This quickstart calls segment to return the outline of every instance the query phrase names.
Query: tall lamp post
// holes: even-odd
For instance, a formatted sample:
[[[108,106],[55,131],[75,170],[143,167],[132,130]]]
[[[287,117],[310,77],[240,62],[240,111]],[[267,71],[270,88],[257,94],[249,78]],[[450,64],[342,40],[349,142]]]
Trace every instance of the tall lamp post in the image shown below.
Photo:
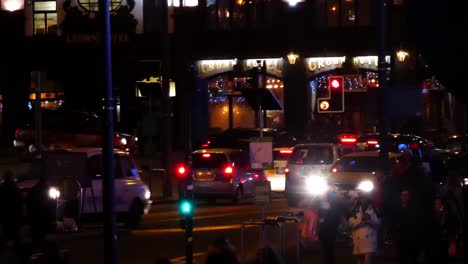
[[[104,226],[104,263],[113,264],[117,263],[116,254],[116,221],[114,201],[115,200],[114,173],[114,153],[113,148],[114,128],[113,119],[114,103],[112,89],[112,67],[111,44],[110,6],[110,0],[99,0],[99,8],[101,19],[101,47],[103,54],[104,78],[105,96],[103,101],[104,105],[104,115],[103,150],[102,150],[104,165],[103,192]]]
[[[385,59],[387,54],[387,0],[379,0],[379,42],[378,65],[378,74],[380,94],[379,95],[380,109],[379,128],[379,132],[382,137],[382,143],[380,149],[380,158],[388,158],[389,144],[389,140],[387,136],[389,132],[390,126],[389,122],[388,103],[388,88],[387,76],[388,64]]]

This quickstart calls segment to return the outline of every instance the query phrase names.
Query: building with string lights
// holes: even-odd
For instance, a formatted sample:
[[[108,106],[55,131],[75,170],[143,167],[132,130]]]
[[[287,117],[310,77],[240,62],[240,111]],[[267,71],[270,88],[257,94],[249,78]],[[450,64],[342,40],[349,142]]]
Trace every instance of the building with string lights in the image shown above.
[[[260,120],[264,121],[263,127],[285,130],[299,138],[314,139],[322,137],[316,128],[331,123],[337,133],[361,133],[374,131],[378,125],[380,107],[378,73],[379,34],[377,0],[310,0],[285,2],[280,0],[169,0],[167,6],[159,1],[135,0],[110,0],[114,95],[116,99],[116,126],[138,134],[142,139],[153,138],[157,148],[161,141],[160,129],[166,125],[164,116],[171,115],[175,146],[181,145],[179,138],[186,137],[185,123],[190,112],[191,139],[195,145],[207,139],[210,134],[232,127],[259,127]],[[14,117],[27,111],[40,95],[42,108],[69,108],[98,111],[104,91],[99,33],[99,8],[97,0],[32,0],[14,14],[15,30],[21,32],[20,36],[7,28],[12,28],[10,8],[18,0],[2,0],[1,33],[16,36],[10,39],[11,61],[22,60],[14,70],[4,63],[0,66],[16,73],[3,76],[7,85],[2,86],[3,106],[2,124],[4,137],[9,138],[18,120]],[[389,87],[394,90],[389,100],[392,131],[418,133],[446,129],[450,132],[465,132],[464,106],[433,77],[405,26],[405,2],[394,0],[388,6],[388,50],[385,60],[388,64]],[[263,119],[259,119],[256,111],[239,90],[244,89],[269,89],[280,104],[279,108],[263,109]],[[342,111],[328,111],[316,103],[329,95],[329,76],[343,76],[344,101]],[[162,91],[162,55],[169,54],[169,92]],[[164,101],[167,96],[172,109],[170,113],[164,113]],[[165,47],[162,40],[166,31],[169,45]]]

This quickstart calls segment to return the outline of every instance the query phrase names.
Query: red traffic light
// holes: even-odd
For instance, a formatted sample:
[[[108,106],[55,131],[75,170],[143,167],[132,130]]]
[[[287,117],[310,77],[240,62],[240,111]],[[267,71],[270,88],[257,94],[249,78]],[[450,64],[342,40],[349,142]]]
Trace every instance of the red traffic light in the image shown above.
[[[341,89],[342,87],[343,77],[339,76],[331,76],[333,77],[329,77],[329,84],[330,88],[335,89]]]

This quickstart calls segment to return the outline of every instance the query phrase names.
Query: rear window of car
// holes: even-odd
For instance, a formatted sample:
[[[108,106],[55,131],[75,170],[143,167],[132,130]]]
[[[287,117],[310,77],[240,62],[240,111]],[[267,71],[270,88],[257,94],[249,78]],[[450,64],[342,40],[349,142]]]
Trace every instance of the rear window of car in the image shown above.
[[[335,168],[340,172],[372,172],[378,169],[391,170],[394,160],[383,163],[382,162],[379,157],[342,157],[336,164]]]
[[[228,161],[226,155],[221,153],[194,153],[192,157],[192,168],[217,168],[221,167],[227,163]]]
[[[324,164],[329,164],[333,162],[333,151],[332,147],[322,146],[300,146],[295,148],[291,157],[289,160],[296,164],[317,165]]]

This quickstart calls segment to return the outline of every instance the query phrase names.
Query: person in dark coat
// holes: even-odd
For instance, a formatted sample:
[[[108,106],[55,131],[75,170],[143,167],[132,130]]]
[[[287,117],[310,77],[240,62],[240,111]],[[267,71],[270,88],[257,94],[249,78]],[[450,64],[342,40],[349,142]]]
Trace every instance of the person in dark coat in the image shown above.
[[[19,229],[21,225],[22,200],[21,193],[19,188],[16,184],[14,180],[13,173],[11,170],[7,170],[3,176],[3,181],[0,185],[0,218],[1,230],[3,230],[3,240],[10,242],[17,241]]]
[[[343,203],[339,197],[333,192],[329,192],[326,197],[321,203],[321,205],[318,210],[319,223],[318,226],[318,236],[321,243],[322,253],[322,259],[323,263],[328,264],[335,264],[335,247],[338,230],[340,224],[344,221],[346,212],[345,207]]]
[[[40,247],[43,243],[47,234],[55,229],[56,219],[56,201],[50,198],[48,193],[50,186],[44,173],[42,171],[39,181],[33,186],[28,194],[27,203],[29,224],[31,229],[31,234],[33,246]]]

